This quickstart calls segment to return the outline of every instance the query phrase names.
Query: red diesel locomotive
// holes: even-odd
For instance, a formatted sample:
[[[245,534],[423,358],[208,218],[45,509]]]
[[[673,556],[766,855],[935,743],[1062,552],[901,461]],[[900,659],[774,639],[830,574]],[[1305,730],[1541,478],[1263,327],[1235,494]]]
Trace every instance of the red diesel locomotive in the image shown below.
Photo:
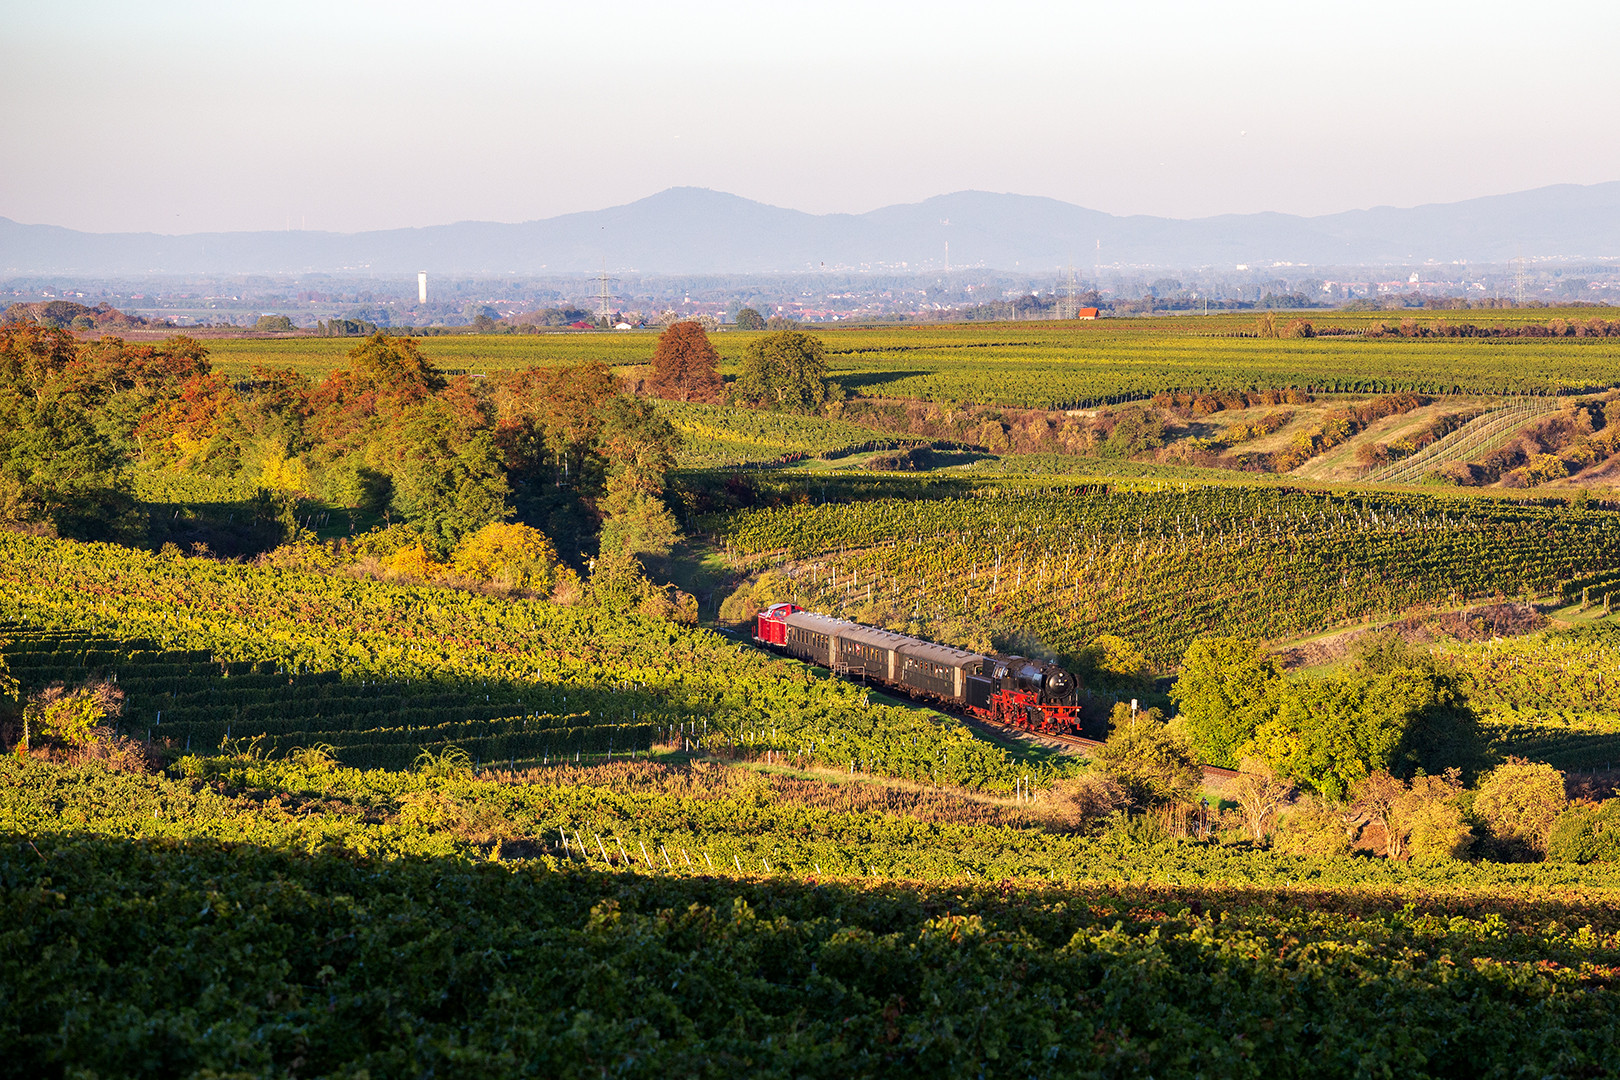
[[[911,696],[956,706],[981,719],[1047,733],[1079,735],[1078,683],[1068,671],[1054,664],[1012,655],[978,654],[807,611],[791,603],[778,603],[758,615],[754,640],[838,673],[899,690]]]

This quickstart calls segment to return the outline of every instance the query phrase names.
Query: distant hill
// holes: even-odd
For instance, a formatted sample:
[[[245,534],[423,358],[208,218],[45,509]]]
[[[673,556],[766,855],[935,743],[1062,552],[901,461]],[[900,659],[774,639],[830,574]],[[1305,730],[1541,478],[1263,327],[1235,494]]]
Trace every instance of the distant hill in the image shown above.
[[[939,268],[948,242],[953,266],[980,265],[1003,270],[1102,265],[1177,268],[1282,262],[1330,266],[1385,265],[1438,261],[1503,262],[1519,257],[1603,258],[1620,256],[1620,186],[1620,181],[1594,185],[1558,185],[1518,193],[1403,209],[1384,207],[1313,217],[1267,213],[1183,219],[1111,215],[1046,198],[967,191],[857,214],[811,215],[705,189],[675,188],[626,205],[517,224],[478,222],[347,234],[299,231],[190,234],[96,234],[0,219],[0,274],[83,275],[289,273],[451,274],[588,272],[602,267],[646,273],[760,273],[857,266]]]

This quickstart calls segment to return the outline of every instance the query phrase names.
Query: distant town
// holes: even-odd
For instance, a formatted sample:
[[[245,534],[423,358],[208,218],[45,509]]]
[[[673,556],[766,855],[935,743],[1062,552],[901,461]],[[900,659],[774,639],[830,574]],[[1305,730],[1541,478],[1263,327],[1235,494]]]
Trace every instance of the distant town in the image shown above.
[[[131,280],[30,277],[0,281],[0,295],[8,304],[64,301],[90,308],[102,305],[170,327],[321,332],[344,326],[479,331],[656,327],[680,319],[698,319],[718,328],[734,324],[745,307],[771,318],[798,323],[960,321],[1075,318],[1087,307],[1108,315],[1357,307],[1390,310],[1620,303],[1620,264],[1613,260],[1580,263],[1527,260],[1508,264],[1329,268],[1292,265],[1250,266],[1170,272],[1123,267],[1022,274],[970,267],[902,272],[850,270],[770,275],[639,275],[633,272],[505,278],[430,275],[424,288],[416,277],[303,276],[155,277]]]

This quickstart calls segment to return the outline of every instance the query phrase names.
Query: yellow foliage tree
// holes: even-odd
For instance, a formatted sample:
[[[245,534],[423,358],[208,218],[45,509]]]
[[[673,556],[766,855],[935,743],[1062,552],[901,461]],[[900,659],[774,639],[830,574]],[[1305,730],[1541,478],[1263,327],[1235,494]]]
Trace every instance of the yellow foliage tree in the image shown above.
[[[1563,774],[1549,764],[1531,762],[1521,757],[1510,757],[1480,781],[1474,803],[1474,811],[1486,824],[1493,836],[1500,842],[1520,845],[1536,852],[1545,852],[1552,823],[1568,805]]]
[[[464,537],[452,556],[452,565],[458,573],[514,591],[529,591],[549,595],[557,584],[560,562],[551,540],[537,530],[522,524],[493,522]]]
[[[418,541],[401,547],[385,560],[384,569],[388,576],[423,581],[431,581],[445,572],[447,567],[433,559],[422,542]]]
[[[261,464],[259,481],[271,490],[304,495],[312,489],[309,471],[304,461],[297,457],[288,458],[272,452]]]

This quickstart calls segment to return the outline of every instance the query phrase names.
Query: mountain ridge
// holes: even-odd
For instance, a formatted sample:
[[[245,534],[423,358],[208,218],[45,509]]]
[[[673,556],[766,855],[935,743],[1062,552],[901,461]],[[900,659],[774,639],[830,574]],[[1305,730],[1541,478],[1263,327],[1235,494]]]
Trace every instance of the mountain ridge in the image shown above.
[[[627,204],[516,223],[474,221],[355,233],[274,231],[180,234],[83,232],[58,226],[22,224],[0,216],[0,274],[107,276],[155,274],[476,274],[587,273],[606,267],[618,273],[768,273],[840,268],[936,271],[944,267],[947,242],[952,266],[1045,272],[1070,265],[1170,269],[1281,264],[1354,267],[1450,262],[1505,262],[1517,258],[1603,259],[1620,257],[1620,181],[1589,185],[1563,184],[1466,200],[1404,208],[1381,206],[1309,217],[1269,211],[1188,219],[1104,213],[1047,197],[967,190],[860,213],[811,214],[705,188],[673,187]]]

